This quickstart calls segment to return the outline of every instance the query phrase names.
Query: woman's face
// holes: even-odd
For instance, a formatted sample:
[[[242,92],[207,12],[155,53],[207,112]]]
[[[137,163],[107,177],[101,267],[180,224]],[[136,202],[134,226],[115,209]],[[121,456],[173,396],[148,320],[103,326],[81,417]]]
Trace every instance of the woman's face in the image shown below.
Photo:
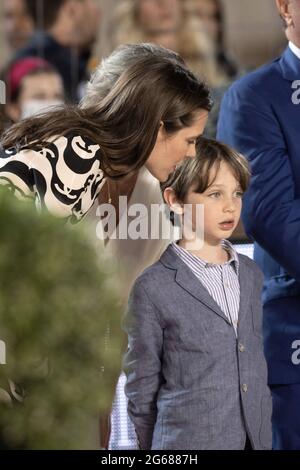
[[[166,181],[170,173],[172,173],[177,165],[183,162],[185,158],[190,157],[192,158],[196,156],[196,151],[195,147],[197,138],[202,135],[208,118],[208,111],[202,110],[196,113],[196,117],[193,125],[186,127],[171,135],[172,136],[167,135],[162,122],[155,145],[145,165],[152,175],[161,182]]]
[[[142,29],[149,34],[158,34],[171,32],[176,30],[178,26],[180,18],[180,11],[181,9],[179,0],[138,0],[138,20]]]

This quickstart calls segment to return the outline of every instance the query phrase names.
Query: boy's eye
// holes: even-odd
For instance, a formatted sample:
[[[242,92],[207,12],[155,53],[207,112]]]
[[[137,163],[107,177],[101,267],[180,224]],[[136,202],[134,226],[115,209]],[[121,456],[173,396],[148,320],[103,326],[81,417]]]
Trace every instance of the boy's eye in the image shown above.
[[[241,191],[236,191],[235,195],[237,196],[235,197],[242,198],[243,196],[243,192]]]
[[[187,141],[189,145],[195,145],[196,144],[196,140],[194,138],[193,140],[189,140]]]
[[[212,194],[211,192],[208,196],[213,198],[217,198],[222,194],[219,192],[214,192]]]

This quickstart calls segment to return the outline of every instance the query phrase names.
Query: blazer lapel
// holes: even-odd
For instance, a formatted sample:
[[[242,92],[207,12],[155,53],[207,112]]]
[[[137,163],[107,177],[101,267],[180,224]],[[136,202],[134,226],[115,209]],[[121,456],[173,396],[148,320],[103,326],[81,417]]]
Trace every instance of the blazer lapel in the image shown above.
[[[218,315],[223,318],[226,322],[230,324],[230,322],[223,311],[210,295],[206,288],[204,286],[188,267],[176,254],[171,246],[165,251],[160,260],[166,267],[176,270],[175,281],[186,291],[204,305]]]

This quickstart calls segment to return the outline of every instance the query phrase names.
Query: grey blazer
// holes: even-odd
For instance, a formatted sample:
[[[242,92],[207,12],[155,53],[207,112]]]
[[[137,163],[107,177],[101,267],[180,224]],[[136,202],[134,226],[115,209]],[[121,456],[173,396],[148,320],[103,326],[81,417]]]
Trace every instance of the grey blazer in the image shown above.
[[[169,246],[158,262],[147,269],[139,276],[131,292],[128,309],[124,319],[124,329],[128,332],[129,346],[124,358],[124,369],[127,376],[125,391],[128,398],[128,412],[135,427],[140,446],[144,449],[185,450],[202,450],[206,449],[233,450],[244,449],[247,432],[254,449],[271,449],[271,396],[267,384],[267,368],[263,352],[262,333],[262,308],[260,299],[262,284],[262,274],[254,262],[245,256],[239,255],[240,266],[239,273],[241,299],[239,315],[238,338],[224,313],[191,271]]]

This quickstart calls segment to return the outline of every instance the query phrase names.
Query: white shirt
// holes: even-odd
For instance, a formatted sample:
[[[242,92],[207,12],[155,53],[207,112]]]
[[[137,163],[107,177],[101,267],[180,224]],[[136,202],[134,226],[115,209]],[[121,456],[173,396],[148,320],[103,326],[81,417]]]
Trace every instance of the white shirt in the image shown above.
[[[289,44],[289,46],[291,50],[296,56],[296,58],[297,56],[299,60],[300,58],[300,48],[298,48],[295,44],[290,41]]]

